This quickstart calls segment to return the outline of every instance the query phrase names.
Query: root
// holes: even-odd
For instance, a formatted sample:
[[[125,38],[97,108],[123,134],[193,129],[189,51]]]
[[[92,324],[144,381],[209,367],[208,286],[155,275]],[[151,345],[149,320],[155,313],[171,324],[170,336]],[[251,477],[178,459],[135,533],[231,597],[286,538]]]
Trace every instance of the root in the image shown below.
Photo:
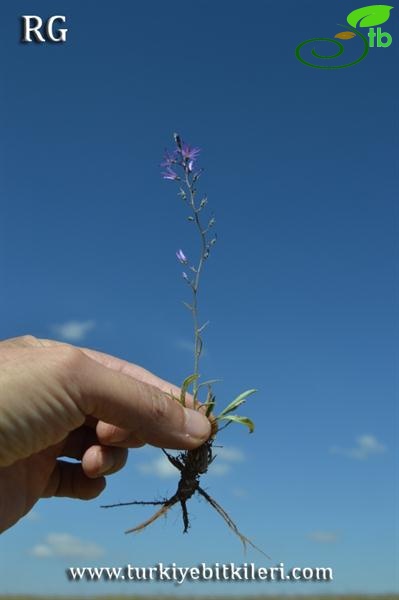
[[[123,506],[140,505],[163,505],[169,500],[163,500],[161,501],[135,501],[125,502],[107,505],[102,505],[101,508],[111,508]]]
[[[206,491],[199,486],[199,479],[202,474],[206,473],[209,465],[215,458],[212,454],[212,442],[210,441],[198,448],[185,453],[181,453],[177,456],[173,456],[163,449],[163,451],[169,461],[180,473],[180,478],[176,492],[171,497],[158,501],[137,501],[125,502],[103,506],[103,508],[109,508],[122,506],[143,505],[161,506],[152,516],[135,527],[128,530],[124,533],[138,532],[146,528],[168,512],[175,504],[180,503],[184,528],[182,532],[187,533],[190,526],[187,506],[187,502],[197,492],[212,506],[242,543],[245,552],[248,544],[269,559],[271,558],[251,541],[251,540],[241,533],[234,522],[229,515],[218,502],[211,497]]]
[[[166,514],[169,509],[179,501],[179,498],[176,494],[166,501],[161,503],[163,506],[148,519],[137,526],[126,531],[125,532],[126,534],[129,533],[141,531],[154,522],[160,517]],[[135,504],[150,504],[152,503],[135,502]],[[159,502],[152,504],[160,504]]]
[[[184,465],[179,458],[174,456],[170,454],[164,449],[163,448],[161,449],[171,464],[177,469],[181,472],[184,468]]]
[[[206,492],[199,486],[198,486],[197,490],[200,495],[204,497],[207,501],[220,515],[226,523],[231,530],[238,536],[242,543],[245,551],[247,550],[247,544],[249,545],[261,553],[267,558],[270,559],[270,557],[258,547],[248,538],[240,532],[234,522],[228,514],[219,503],[218,503]]]
[[[183,533],[187,533],[190,525],[189,524],[189,520],[186,502],[185,500],[180,500],[180,503],[182,508],[182,512],[184,528]]]

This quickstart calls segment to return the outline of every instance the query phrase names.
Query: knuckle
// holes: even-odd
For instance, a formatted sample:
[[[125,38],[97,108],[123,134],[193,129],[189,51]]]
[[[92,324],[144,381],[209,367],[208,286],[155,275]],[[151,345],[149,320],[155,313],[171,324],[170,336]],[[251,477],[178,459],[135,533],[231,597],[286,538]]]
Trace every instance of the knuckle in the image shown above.
[[[76,374],[80,371],[82,363],[84,359],[84,355],[77,347],[66,345],[61,345],[56,347],[52,347],[49,351],[53,356],[57,366],[60,375],[70,378],[72,374]]]
[[[151,414],[152,420],[156,423],[163,424],[167,421],[169,421],[173,418],[174,414],[173,408],[176,408],[171,405],[171,400],[167,396],[162,393],[156,393],[155,390],[152,396],[151,409]]]
[[[167,419],[169,415],[169,403],[167,402],[167,398],[160,394],[156,394],[155,391],[152,395],[151,410],[152,418],[156,421],[163,421]]]
[[[29,346],[35,346],[40,345],[40,342],[38,338],[32,335],[28,334],[27,334],[15,339],[19,340],[22,345]]]

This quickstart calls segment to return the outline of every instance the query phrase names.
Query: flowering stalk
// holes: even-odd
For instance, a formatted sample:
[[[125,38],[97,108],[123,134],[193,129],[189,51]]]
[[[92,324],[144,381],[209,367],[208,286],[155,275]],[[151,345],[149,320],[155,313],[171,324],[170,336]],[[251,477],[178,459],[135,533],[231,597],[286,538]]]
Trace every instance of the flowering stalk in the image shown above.
[[[192,294],[191,303],[184,303],[192,314],[194,334],[194,364],[193,373],[183,381],[180,402],[185,405],[185,394],[191,384],[193,388],[194,408],[199,406],[198,393],[201,386],[208,385],[208,393],[205,405],[209,417],[215,405],[215,398],[211,387],[212,381],[199,384],[199,365],[203,347],[202,333],[209,322],[199,325],[198,301],[199,289],[204,264],[210,254],[212,246],[216,243],[216,234],[210,239],[209,233],[215,224],[215,218],[211,217],[204,226],[203,210],[207,204],[207,198],[203,197],[201,201],[197,202],[197,183],[203,171],[196,165],[200,149],[186,144],[176,132],[174,138],[176,147],[172,152],[166,151],[162,165],[165,169],[162,174],[164,179],[179,182],[179,195],[188,206],[191,212],[187,219],[195,225],[199,237],[200,249],[198,264],[189,266],[193,275],[189,276],[184,270],[183,277],[190,287]],[[255,390],[249,390],[239,396],[224,409],[216,419],[227,421],[226,425],[232,422],[238,422],[246,425],[252,433],[254,426],[252,421],[246,417],[233,416],[228,413],[235,411]],[[181,248],[175,254],[181,264],[188,265],[188,260]]]
[[[197,266],[190,266],[193,276],[189,277],[184,270],[183,277],[190,286],[192,294],[191,304],[184,303],[192,314],[194,333],[194,364],[193,373],[190,377],[190,382],[193,386],[194,403],[196,407],[199,387],[198,381],[199,377],[199,363],[203,345],[201,334],[207,324],[199,327],[198,304],[198,296],[201,274],[204,262],[209,255],[211,246],[216,242],[216,237],[209,243],[207,239],[207,233],[214,223],[214,219],[209,222],[206,230],[202,224],[200,213],[207,203],[205,198],[197,206],[196,201],[196,183],[200,176],[201,170],[194,172],[194,168],[200,149],[192,147],[182,141],[179,135],[175,133],[174,138],[176,147],[173,153],[166,152],[162,166],[167,167],[162,176],[166,179],[172,179],[176,181],[182,181],[179,194],[183,200],[190,208],[189,220],[195,224],[200,238],[200,254]],[[188,260],[181,249],[176,254],[180,263],[186,265]],[[181,176],[175,171],[178,167]]]

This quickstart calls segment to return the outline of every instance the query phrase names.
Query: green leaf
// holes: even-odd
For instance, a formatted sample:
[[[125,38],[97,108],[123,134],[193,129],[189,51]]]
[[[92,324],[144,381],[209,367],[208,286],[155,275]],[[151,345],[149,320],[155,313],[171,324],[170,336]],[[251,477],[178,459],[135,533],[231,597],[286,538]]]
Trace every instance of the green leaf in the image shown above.
[[[206,405],[209,401],[209,397],[212,396],[212,392],[211,385],[220,381],[222,380],[218,379],[214,379],[212,380],[208,380],[201,383],[196,386],[196,389],[194,395],[194,405],[197,406],[197,402],[199,393],[201,389],[201,388],[206,386],[208,389]]]
[[[168,392],[170,393],[166,392],[166,394],[167,396],[173,400],[174,400],[180,403],[180,401],[179,397],[175,396],[173,392],[173,391]]]
[[[197,380],[199,376],[195,374],[189,376],[182,382],[180,398],[179,400],[182,405],[185,406],[185,398],[188,388],[193,382]]]
[[[218,417],[218,420],[225,420],[231,422],[236,422],[244,425],[248,427],[250,433],[253,433],[255,427],[253,422],[250,418],[246,417],[242,417],[234,415],[230,415],[228,416]]]
[[[202,333],[206,327],[207,327],[210,322],[209,320],[203,324],[197,331],[197,333]]]
[[[206,402],[206,403],[201,406],[203,406],[207,407],[206,412],[206,416],[209,417],[213,410],[215,405],[215,401],[209,401],[211,402]]]
[[[226,407],[223,410],[220,414],[219,417],[221,417],[233,411],[246,401],[247,397],[251,395],[257,391],[256,389],[251,389],[242,393],[236,398]]]
[[[363,27],[371,27],[385,23],[390,18],[390,10],[395,7],[386,5],[370,5],[372,6],[363,7],[355,10],[350,13],[347,18],[347,22],[354,28],[358,26]]]
[[[206,401],[205,406],[207,406],[206,413],[207,418],[212,412],[216,404],[216,398],[212,391],[212,388],[210,382],[206,382],[208,383],[208,388],[207,397]]]
[[[222,379],[213,379],[202,382],[198,385],[198,389],[199,389],[206,386],[209,388],[212,384],[217,383],[222,381]]]

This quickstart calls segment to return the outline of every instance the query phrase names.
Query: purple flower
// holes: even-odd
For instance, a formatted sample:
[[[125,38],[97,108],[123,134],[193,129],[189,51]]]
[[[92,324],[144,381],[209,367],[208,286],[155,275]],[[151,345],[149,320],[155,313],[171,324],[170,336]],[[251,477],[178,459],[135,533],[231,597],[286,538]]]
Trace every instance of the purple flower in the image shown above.
[[[180,179],[176,172],[170,167],[168,166],[164,172],[162,172],[162,175],[164,179],[171,180],[178,180]]]
[[[181,179],[175,171],[175,165],[182,167],[185,173],[193,173],[195,163],[200,152],[200,148],[191,146],[188,144],[183,142],[179,136],[175,134],[176,149],[172,152],[165,150],[163,162],[160,165],[166,169],[162,173],[163,178],[169,180],[179,180]]]
[[[191,169],[189,170],[192,170],[192,166],[193,164],[196,160],[200,151],[200,149],[196,147],[192,147],[189,145],[185,143],[183,143],[181,148],[181,152],[182,158],[190,163],[191,163]]]
[[[161,164],[162,167],[172,167],[170,166],[176,163],[177,154],[176,149],[175,151],[171,153],[167,150],[165,150],[164,159],[164,160]]]
[[[176,252],[176,256],[180,263],[183,264],[187,264],[188,262],[188,261],[187,257],[186,257],[181,249],[180,249]]]

